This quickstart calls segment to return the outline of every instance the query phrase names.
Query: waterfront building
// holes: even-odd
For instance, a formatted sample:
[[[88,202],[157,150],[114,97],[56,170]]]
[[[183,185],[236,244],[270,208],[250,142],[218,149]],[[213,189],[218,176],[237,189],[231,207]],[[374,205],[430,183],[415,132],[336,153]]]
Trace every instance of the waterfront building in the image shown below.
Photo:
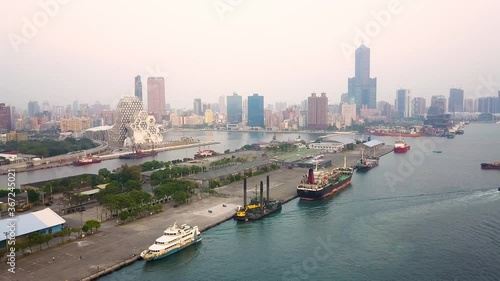
[[[91,122],[89,118],[83,117],[74,117],[76,118],[61,119],[60,122],[60,128],[61,132],[67,132],[69,131],[78,132],[91,128]]]
[[[448,106],[449,112],[453,113],[456,112],[463,112],[464,110],[464,90],[455,88],[451,88],[450,91],[449,101]]]
[[[201,115],[199,116],[203,115],[202,112],[202,103],[200,98],[195,98],[194,100],[193,107],[193,111],[195,115]]]
[[[426,102],[425,98],[421,97],[416,97],[414,98],[413,98],[411,106],[412,108],[412,113],[413,113],[411,117],[415,117],[424,116],[426,113]]]
[[[148,103],[148,112],[153,115],[159,120],[161,120],[161,117],[166,113],[165,106],[165,82],[163,77],[148,77],[147,81]]]
[[[0,103],[0,131],[10,131],[12,128],[12,119],[11,110],[10,106],[6,106],[6,104],[4,103]]]
[[[352,126],[352,122],[357,119],[356,109],[356,105],[354,104],[350,104],[344,103],[343,105],[342,103],[342,108],[341,117],[343,126],[350,127],[348,126]]]
[[[362,105],[366,105],[369,108],[376,108],[377,103],[376,100],[376,88],[377,78],[370,78],[370,49],[363,44],[355,51],[355,77],[351,78],[348,78],[348,97],[349,103],[355,103],[358,111],[361,109]]]
[[[252,127],[260,127],[264,128],[265,127],[264,120],[264,97],[257,94],[253,94],[253,96],[249,96],[248,99],[248,117],[247,126]]]
[[[396,105],[395,105],[397,113],[399,118],[406,118],[410,117],[411,110],[410,101],[410,90],[404,89],[398,89],[396,95]]]
[[[428,111],[428,115],[441,115],[446,113],[447,111],[447,102],[446,98],[442,95],[433,95],[431,99],[431,106],[430,106]]]
[[[40,107],[37,101],[29,101],[28,104],[28,115],[29,117],[33,117],[40,112]]]
[[[316,93],[312,93],[310,97],[308,97],[307,123],[307,128],[311,130],[323,130],[327,129],[328,125],[328,98],[326,97],[326,93],[321,93],[321,96],[317,97]]]
[[[125,140],[128,139],[127,144],[130,145],[145,145],[161,144],[163,141],[163,136],[159,133],[154,116],[148,115],[144,109],[143,103],[136,96],[128,96],[120,99],[117,106],[115,114],[116,114],[115,124],[109,132],[109,145],[112,147],[122,147],[126,145]]]
[[[28,139],[28,134],[26,133],[21,133],[14,131],[12,131],[6,134],[6,141],[27,141]]]
[[[204,123],[209,125],[214,123],[215,119],[214,114],[214,112],[209,108],[205,110],[204,117]]]
[[[143,101],[142,91],[142,87],[141,76],[139,75],[135,77],[134,90],[134,95],[141,101]]]
[[[474,105],[474,99],[469,98],[464,100],[464,110],[465,112],[469,112],[470,113],[475,112]]]
[[[496,97],[483,97],[478,99],[478,112],[485,113],[500,113],[500,98]]]
[[[240,96],[236,93],[233,93],[233,95],[227,97],[227,123],[230,124],[237,124],[241,123],[243,119],[242,112],[242,96]]]
[[[224,95],[219,97],[219,110],[218,112],[222,114],[225,118],[227,116],[226,107],[226,95],[225,97]]]

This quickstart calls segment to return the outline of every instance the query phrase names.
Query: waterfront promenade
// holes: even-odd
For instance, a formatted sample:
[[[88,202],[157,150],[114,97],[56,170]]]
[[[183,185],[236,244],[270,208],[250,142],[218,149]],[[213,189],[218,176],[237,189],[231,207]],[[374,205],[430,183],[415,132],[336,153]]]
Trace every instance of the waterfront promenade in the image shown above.
[[[176,222],[199,226],[202,231],[231,218],[237,206],[243,204],[243,194],[242,181],[215,189],[220,193],[228,195],[224,197],[211,196],[176,208],[166,207],[164,212],[122,225],[117,226],[114,220],[104,222],[102,227],[96,234],[22,257],[16,261],[16,274],[7,272],[8,267],[3,262],[0,266],[0,281],[8,280],[17,281],[37,280],[41,281],[64,280],[89,280],[89,276],[95,278],[108,269],[127,260],[132,260],[159,237],[166,228]],[[270,198],[287,201],[296,197],[296,184],[306,172],[306,169],[300,168],[288,169],[282,168],[270,173]],[[353,165],[359,158],[359,151],[350,151],[345,153],[331,154],[326,155],[325,159],[332,159],[333,166],[339,166],[343,164],[343,156],[347,156],[347,165]],[[265,180],[267,174],[248,178],[248,198],[253,197],[254,186]],[[79,214],[71,214],[63,218],[73,221],[79,219]],[[380,155],[390,152],[393,147],[387,146],[378,151]],[[92,214],[97,211],[90,209],[85,213]]]

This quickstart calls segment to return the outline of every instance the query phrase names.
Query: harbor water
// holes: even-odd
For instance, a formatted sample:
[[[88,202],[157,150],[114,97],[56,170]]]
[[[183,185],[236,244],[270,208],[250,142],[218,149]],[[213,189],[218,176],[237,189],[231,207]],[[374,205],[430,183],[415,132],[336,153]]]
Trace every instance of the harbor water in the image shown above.
[[[404,154],[391,153],[381,158],[380,165],[366,173],[355,173],[350,187],[334,198],[313,202],[303,202],[297,199],[287,202],[280,213],[253,223],[240,223],[228,221],[203,233],[203,241],[172,256],[150,263],[139,261],[99,280],[291,280],[500,280],[500,192],[496,191],[500,183],[500,171],[480,169],[480,163],[500,160],[500,124],[472,124],[465,127],[465,134],[452,139],[440,138],[407,138],[412,150]],[[386,137],[373,137],[391,145],[396,138]],[[432,150],[443,150],[433,154]]]

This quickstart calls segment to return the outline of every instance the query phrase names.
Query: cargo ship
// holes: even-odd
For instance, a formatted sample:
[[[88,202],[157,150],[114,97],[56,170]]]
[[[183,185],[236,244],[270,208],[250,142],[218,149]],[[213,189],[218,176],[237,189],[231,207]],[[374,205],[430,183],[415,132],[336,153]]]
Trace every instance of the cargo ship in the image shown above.
[[[376,157],[364,158],[362,152],[362,156],[361,159],[357,162],[356,167],[355,165],[357,171],[361,172],[365,172],[379,165],[379,158]]]
[[[244,188],[244,205],[239,207],[236,211],[234,218],[238,221],[246,222],[259,220],[265,217],[274,213],[281,211],[282,207],[282,202],[278,200],[271,200],[269,197],[269,176],[267,176],[267,196],[264,200],[263,191],[263,181],[260,182],[260,200],[257,195],[257,191],[255,191],[255,196],[250,202],[250,204],[246,205],[246,180],[245,178],[243,184]]]
[[[311,167],[308,172],[297,186],[297,195],[303,200],[315,200],[322,199],[339,192],[346,188],[350,185],[353,172],[353,168],[346,166],[346,159],[344,156],[344,166],[332,170],[331,172],[314,170]]]
[[[72,164],[75,166],[80,166],[92,164],[97,163],[101,163],[101,160],[97,158],[91,157],[86,157],[79,159],[73,162]]]
[[[184,224],[179,227],[174,222],[174,225],[169,227],[164,231],[163,235],[156,239],[154,244],[147,249],[141,252],[141,256],[144,260],[149,261],[157,260],[166,257],[175,253],[181,250],[202,240],[201,234],[197,226],[191,227],[188,225]]]
[[[492,162],[490,163],[481,163],[481,168],[484,169],[493,169],[500,170],[500,162]]]
[[[153,150],[148,152],[145,152],[141,150],[140,150],[135,151],[135,152],[119,156],[119,159],[141,159],[147,157],[155,156],[159,153],[158,152]]]
[[[410,151],[410,145],[407,144],[404,140],[404,139],[399,138],[399,139],[395,141],[394,150],[395,153],[406,153],[409,149]]]

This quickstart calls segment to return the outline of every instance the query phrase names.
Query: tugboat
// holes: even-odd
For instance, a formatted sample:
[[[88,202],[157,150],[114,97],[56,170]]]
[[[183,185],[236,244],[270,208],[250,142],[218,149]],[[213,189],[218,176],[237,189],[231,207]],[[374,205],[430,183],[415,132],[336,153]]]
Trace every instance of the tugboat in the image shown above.
[[[490,163],[481,163],[481,168],[484,169],[493,169],[500,170],[500,162],[492,162]]]
[[[325,171],[315,171],[311,168],[298,185],[297,188],[297,195],[303,200],[315,200],[322,199],[341,191],[350,185],[353,172],[353,168],[346,166],[346,157],[344,157],[344,166],[333,169],[331,172]]]
[[[267,197],[268,198],[264,199],[263,192],[263,181],[260,182],[260,200],[257,196],[257,191],[255,191],[256,196],[252,199],[249,205],[246,205],[246,180],[245,178],[243,184],[244,186],[244,205],[239,207],[236,211],[234,218],[238,221],[246,222],[259,220],[271,214],[281,211],[282,207],[282,202],[278,200],[271,200],[269,197],[269,176],[267,176]]]
[[[197,226],[191,227],[188,225],[184,224],[179,227],[174,222],[174,225],[169,227],[164,231],[163,235],[156,239],[155,243],[141,253],[142,258],[147,261],[151,261],[163,258],[175,253],[185,248],[202,240],[201,234]]]
[[[410,145],[407,144],[404,140],[405,139],[401,139],[401,135],[399,139],[395,141],[394,150],[395,153],[406,153],[409,149],[410,151]]]

